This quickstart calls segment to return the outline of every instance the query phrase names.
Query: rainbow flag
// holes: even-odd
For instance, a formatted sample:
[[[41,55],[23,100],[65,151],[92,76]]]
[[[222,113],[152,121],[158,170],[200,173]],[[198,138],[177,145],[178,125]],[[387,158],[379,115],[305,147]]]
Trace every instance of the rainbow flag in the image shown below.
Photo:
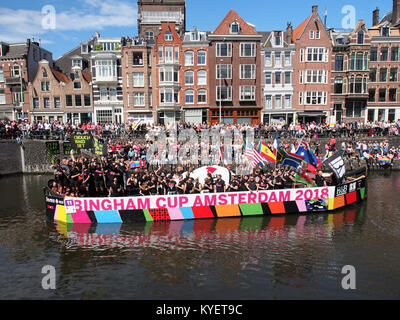
[[[262,157],[271,162],[275,164],[276,162],[276,157],[275,155],[270,149],[265,142],[261,141],[260,142],[258,150]]]
[[[391,159],[387,157],[385,157],[378,159],[378,161],[379,165],[383,166],[386,165],[390,165],[391,163]]]
[[[138,168],[142,169],[146,168],[146,162],[144,161],[131,161],[130,164],[130,168]]]

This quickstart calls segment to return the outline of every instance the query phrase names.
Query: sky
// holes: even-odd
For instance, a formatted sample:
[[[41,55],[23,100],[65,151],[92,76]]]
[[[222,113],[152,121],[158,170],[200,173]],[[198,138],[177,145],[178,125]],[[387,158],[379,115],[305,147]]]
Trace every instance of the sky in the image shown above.
[[[137,0],[17,0],[7,1],[3,0],[0,4],[0,41],[9,42],[25,42],[28,37],[40,41],[42,46],[53,53],[53,58],[56,59],[77,46],[84,41],[90,40],[95,33],[99,32],[102,37],[137,36]],[[367,0],[294,0],[277,1],[267,0],[232,0],[228,1],[220,0],[186,0],[187,24],[187,30],[195,26],[200,30],[213,31],[222,20],[230,9],[234,9],[246,21],[256,26],[257,31],[265,31],[286,29],[287,22],[291,22],[294,29],[311,14],[312,5],[318,5],[322,20],[327,9],[327,27],[344,30],[355,21],[363,18],[369,28],[372,21],[372,11],[378,6],[380,10],[380,18],[392,10],[392,0],[375,1]]]

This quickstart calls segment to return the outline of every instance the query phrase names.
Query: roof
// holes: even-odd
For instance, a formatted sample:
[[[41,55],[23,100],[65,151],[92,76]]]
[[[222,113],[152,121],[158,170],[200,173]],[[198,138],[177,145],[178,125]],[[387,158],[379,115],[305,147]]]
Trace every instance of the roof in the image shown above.
[[[7,46],[8,48],[8,50],[4,56],[0,56],[0,60],[1,59],[22,58],[28,54],[29,47],[25,44],[27,43],[19,44],[9,44],[2,42],[2,44]]]
[[[293,35],[293,42],[296,43],[298,38],[300,37],[306,27],[312,16],[312,15],[305,20],[295,29],[294,28]]]
[[[67,76],[61,72],[58,71],[54,69],[51,69],[52,72],[56,79],[60,82],[68,83],[69,81],[69,80],[68,76]]]
[[[87,73],[89,72],[82,71],[82,75],[84,79],[85,79],[87,83],[90,83],[92,81],[92,77],[91,74]]]
[[[230,24],[234,21],[236,20],[239,22],[241,30],[240,34],[243,35],[258,35],[258,32],[245,21],[235,10],[231,9],[225,17],[214,31],[213,34],[227,35],[230,34],[229,29]]]

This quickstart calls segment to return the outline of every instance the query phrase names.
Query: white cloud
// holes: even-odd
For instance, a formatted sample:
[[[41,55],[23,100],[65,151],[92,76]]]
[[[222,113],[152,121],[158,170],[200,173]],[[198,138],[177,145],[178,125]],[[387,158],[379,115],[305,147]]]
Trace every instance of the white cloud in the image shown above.
[[[0,8],[0,41],[15,42],[26,41],[27,38],[38,37],[45,37],[53,31],[62,32],[88,30],[96,31],[111,27],[133,27],[137,25],[137,8],[134,4],[121,0],[85,0],[83,4],[82,8],[71,8],[66,11],[57,11],[57,7],[55,7],[56,11],[55,30],[47,30],[42,28],[42,7],[39,11],[31,10],[24,10],[22,9],[16,10],[5,8]],[[49,42],[49,40],[44,39],[42,43]]]

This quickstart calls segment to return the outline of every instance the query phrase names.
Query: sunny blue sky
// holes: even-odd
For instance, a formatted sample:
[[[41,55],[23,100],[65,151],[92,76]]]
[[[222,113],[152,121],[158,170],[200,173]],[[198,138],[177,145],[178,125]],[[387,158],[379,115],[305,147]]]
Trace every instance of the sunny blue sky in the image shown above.
[[[41,39],[42,45],[47,49],[53,52],[53,57],[57,58],[83,41],[89,40],[97,30],[104,37],[136,36],[137,32],[137,0],[15,0],[11,1],[0,1],[0,41],[15,42],[25,41],[29,38]],[[255,25],[258,31],[280,30],[285,28],[288,21],[296,28],[310,14],[312,5],[318,5],[322,19],[326,8],[328,12],[327,26],[342,29],[342,19],[346,15],[342,13],[342,7],[350,5],[354,7],[356,20],[364,19],[369,27],[372,20],[372,12],[378,5],[381,17],[392,10],[392,0],[377,1],[365,0],[288,0],[282,1],[260,0],[232,0],[228,1],[218,0],[187,0],[187,28],[189,29],[196,25],[198,29],[210,31],[214,30],[230,9],[234,9],[247,21]],[[47,5],[53,6],[56,12],[55,29],[44,29],[42,22],[51,23],[49,19],[43,21],[42,8]]]

